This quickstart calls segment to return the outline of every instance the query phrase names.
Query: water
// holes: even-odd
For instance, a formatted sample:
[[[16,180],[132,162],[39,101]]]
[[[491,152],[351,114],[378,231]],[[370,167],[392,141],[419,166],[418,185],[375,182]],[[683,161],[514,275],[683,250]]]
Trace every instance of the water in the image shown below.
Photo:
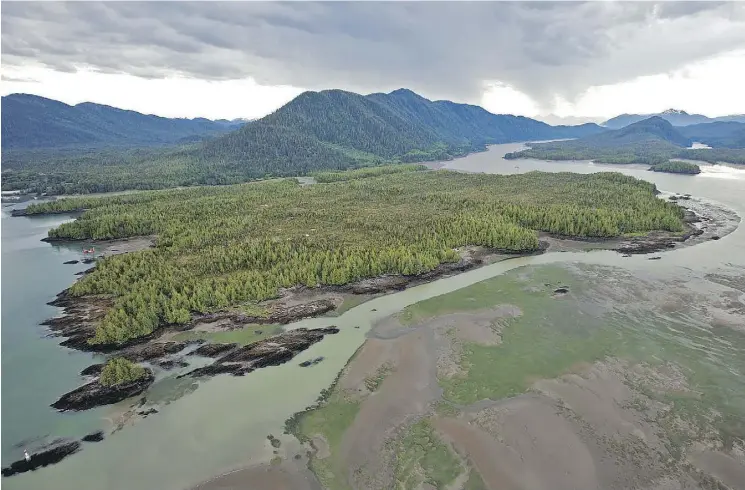
[[[354,308],[337,318],[320,318],[299,322],[289,327],[339,325],[341,333],[326,338],[284,366],[262,369],[243,378],[223,376],[198,384],[190,380],[161,379],[151,397],[174,400],[154,416],[144,419],[53,467],[3,480],[7,488],[43,490],[65,486],[83,490],[149,488],[181,490],[216,475],[273,457],[265,436],[281,434],[284,419],[314,402],[320,391],[328,386],[362,342],[372,323],[417,302],[456,290],[522,266],[562,262],[577,262],[615,266],[664,278],[679,270],[712,271],[727,264],[745,265],[745,231],[742,227],[720,240],[664,253],[664,260],[650,262],[643,256],[624,258],[614,252],[552,253],[502,262],[376,299]],[[91,363],[91,356],[59,348],[53,340],[41,338],[45,332],[37,323],[55,312],[43,304],[72,281],[72,274],[83,267],[60,265],[77,251],[38,242],[48,228],[63,220],[22,218],[8,219],[3,214],[3,234],[3,450],[16,439],[47,432],[57,434],[69,425],[71,433],[101,423],[102,412],[64,416],[42,408],[63,392],[80,383],[77,371]],[[699,176],[652,173],[643,166],[596,165],[588,162],[548,162],[533,160],[503,160],[500,155],[524,147],[520,143],[492,146],[490,150],[446,163],[447,168],[473,172],[512,173],[535,170],[581,172],[618,171],[657,183],[658,189],[690,194],[719,202],[745,215],[745,170],[718,166],[703,166]],[[322,355],[327,359],[310,369],[297,368],[299,362]],[[26,373],[21,371],[33,358],[44,365]],[[16,425],[9,436],[5,437],[10,425]],[[29,407],[18,406],[19,399]]]

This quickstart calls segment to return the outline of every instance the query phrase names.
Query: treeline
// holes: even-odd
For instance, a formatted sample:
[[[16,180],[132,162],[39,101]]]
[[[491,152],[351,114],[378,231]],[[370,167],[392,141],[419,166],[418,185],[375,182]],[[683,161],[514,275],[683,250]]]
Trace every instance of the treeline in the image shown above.
[[[141,235],[158,235],[156,248],[100,260],[96,269],[69,289],[72,295],[107,294],[117,297],[115,304],[97,328],[94,343],[114,343],[149,334],[160,325],[189,322],[192,312],[204,312],[274,298],[280,288],[298,285],[337,285],[384,274],[415,275],[431,270],[441,263],[460,260],[454,248],[470,244],[518,252],[535,250],[539,245],[535,229],[570,236],[605,237],[655,230],[682,231],[681,209],[654,197],[654,185],[616,173],[580,174],[534,172],[510,176],[414,171],[304,187],[292,179],[229,186],[137,193],[107,198],[72,198],[28,206],[29,214],[66,209],[89,209],[80,218],[50,231],[50,236],[77,238],[120,238]]]
[[[399,165],[386,165],[374,167],[369,167],[341,172],[319,172],[311,174],[318,183],[327,183],[379,176],[387,174],[401,173],[427,170],[426,165],[412,164],[403,164]]]
[[[124,358],[111,358],[104,366],[98,381],[103,385],[109,387],[138,380],[148,375],[146,369]]]
[[[677,173],[684,174],[698,174],[702,171],[698,165],[686,162],[673,160],[655,165],[649,168],[651,170],[657,172]]]

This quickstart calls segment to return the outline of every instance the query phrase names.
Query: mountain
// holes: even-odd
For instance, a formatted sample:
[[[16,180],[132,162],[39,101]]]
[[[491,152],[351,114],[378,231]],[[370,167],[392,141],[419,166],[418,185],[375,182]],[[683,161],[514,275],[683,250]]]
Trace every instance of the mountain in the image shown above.
[[[552,126],[526,117],[493,114],[477,106],[444,101],[431,101],[409,90],[400,89],[389,93],[364,95],[338,90],[303,93],[264,118],[244,123],[240,129],[218,135],[214,133],[180,134],[174,142],[182,146],[132,149],[114,148],[92,150],[3,150],[4,190],[24,189],[53,194],[83,193],[196,185],[231,184],[260,178],[304,175],[319,170],[337,170],[395,162],[413,162],[447,160],[484,149],[486,144],[574,138],[596,134],[606,130],[595,124],[572,126]],[[64,141],[91,141],[90,133],[101,126],[100,119],[89,116],[73,123],[68,119],[54,127],[59,134],[66,130]],[[213,131],[220,122],[201,120],[189,123],[205,125]],[[56,103],[58,112],[78,108]]]
[[[670,144],[675,146],[686,147],[691,145],[692,140],[685,136],[668,121],[660,116],[653,116],[638,122],[633,123],[617,130],[612,130],[578,139],[575,143],[596,147],[618,147],[648,143]]]
[[[486,144],[536,140],[571,138],[602,132],[602,128],[594,124],[555,127],[526,117],[493,114],[480,107],[446,101],[431,101],[407,89],[400,89],[387,94],[375,93],[367,96],[341,90],[309,91],[303,93],[273,113],[249,124],[237,132],[213,139],[194,151],[195,159],[206,160],[219,156],[222,161],[254,167],[258,174],[269,173],[285,175],[289,172],[308,171],[323,168],[346,168],[351,165],[397,159],[406,162],[447,159],[483,148]],[[308,158],[307,152],[325,156],[315,160]],[[277,163],[281,155],[280,168],[268,164],[270,160]]]
[[[224,133],[238,128],[243,122],[227,121],[212,121],[204,118],[188,119],[175,119],[143,114],[133,111],[87,102],[73,106],[57,101],[33,95],[23,94],[14,94],[2,97],[2,149],[64,148],[79,147],[127,146],[146,146],[178,143]]]
[[[684,126],[716,122],[738,122],[745,123],[745,114],[741,115],[734,115],[711,118],[698,114],[689,114],[685,111],[673,109],[668,110],[655,114],[623,114],[610,119],[601,124],[603,126],[612,129],[618,129],[654,116],[660,117],[668,121],[674,126]]]
[[[664,163],[691,145],[692,141],[669,122],[661,117],[654,116],[619,129],[607,131],[573,140],[538,144],[533,144],[530,149],[505,155],[507,159],[524,158],[533,158],[547,160],[593,160],[597,162],[620,164],[632,163],[657,164]]]
[[[715,122],[711,123],[690,125],[678,129],[681,134],[696,142],[703,143],[715,148],[745,148],[745,123],[731,122]]]

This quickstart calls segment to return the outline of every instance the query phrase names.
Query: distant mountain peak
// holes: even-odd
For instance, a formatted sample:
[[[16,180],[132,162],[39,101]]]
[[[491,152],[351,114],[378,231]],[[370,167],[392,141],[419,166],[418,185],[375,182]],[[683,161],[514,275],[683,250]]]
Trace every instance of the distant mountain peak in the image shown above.
[[[685,111],[672,108],[666,110],[659,114],[666,115],[687,115],[689,114]]]

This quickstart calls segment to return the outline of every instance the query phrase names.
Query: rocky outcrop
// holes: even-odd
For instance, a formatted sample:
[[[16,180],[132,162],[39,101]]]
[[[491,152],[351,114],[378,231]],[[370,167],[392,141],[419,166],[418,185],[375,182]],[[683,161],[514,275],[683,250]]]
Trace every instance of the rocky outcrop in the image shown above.
[[[143,392],[153,383],[154,379],[153,373],[147,370],[147,375],[140,379],[112,386],[107,386],[103,385],[97,380],[82,386],[64,395],[50,406],[61,411],[66,411],[70,410],[79,411],[86,410],[98,406],[112,404],[133,396],[135,396]]]
[[[104,432],[102,431],[99,431],[92,433],[85,436],[81,439],[82,441],[87,442],[99,442],[104,440]]]
[[[334,326],[325,328],[311,329],[299,328],[244,346],[233,348],[219,358],[211,365],[196,369],[182,376],[200,377],[226,373],[237,375],[243,375],[256,369],[269,366],[274,366],[286,363],[298,354],[322,339],[325,335],[338,333],[339,329]]]
[[[35,470],[40,467],[44,467],[56,463],[78,451],[81,447],[80,441],[70,441],[58,440],[38,451],[31,454],[29,460],[24,459],[14,462],[8,467],[2,469],[2,475],[6,477],[25,472]]]
[[[102,370],[106,363],[100,363],[98,364],[94,364],[83,369],[80,373],[81,376],[99,376]]]
[[[323,314],[335,309],[336,305],[330,300],[323,299],[301,304],[293,305],[277,305],[267,316],[254,316],[232,311],[207,314],[196,316],[193,321],[181,328],[187,330],[192,328],[198,323],[208,324],[220,321],[227,321],[237,328],[252,324],[287,324],[304,318],[315,317]]]
[[[238,347],[238,343],[215,343],[211,344],[206,344],[201,346],[190,353],[190,355],[196,355],[206,357],[218,357]]]
[[[68,265],[77,264],[80,262],[77,260],[70,260],[63,262],[64,265]]]

